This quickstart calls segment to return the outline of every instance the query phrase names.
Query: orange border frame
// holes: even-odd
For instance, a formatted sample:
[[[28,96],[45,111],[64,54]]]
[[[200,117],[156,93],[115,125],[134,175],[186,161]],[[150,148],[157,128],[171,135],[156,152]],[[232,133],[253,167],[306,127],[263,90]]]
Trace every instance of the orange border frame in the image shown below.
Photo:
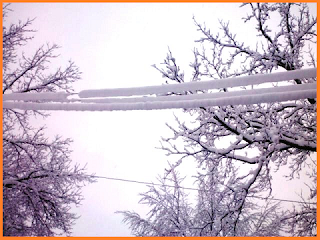
[[[221,0],[223,1],[207,0],[196,1],[194,0],[135,0],[137,1],[129,0],[92,0],[94,1],[77,0],[79,1],[73,0],[66,1],[62,0],[54,0],[50,1],[38,0],[33,0],[29,1],[25,0],[17,0],[5,1],[1,0],[1,3],[8,2],[75,2],[73,3],[82,2],[128,2],[126,3],[133,2],[174,2],[178,3],[195,2],[243,2],[245,1]],[[98,238],[119,239],[124,239],[137,238],[135,237],[73,237],[71,238],[82,240],[94,238]],[[0,102],[1,110],[0,108],[1,118],[1,133],[3,132],[2,115],[3,117],[2,106],[2,93],[0,96]],[[2,214],[0,222],[1,223],[0,228],[1,238],[7,238],[2,236],[3,234],[3,216]],[[3,213],[3,206],[2,202],[3,196],[3,191],[0,192],[1,197],[0,202],[1,202],[0,209],[1,213]],[[3,176],[3,164],[0,165],[1,184],[2,186]],[[211,239],[211,237],[188,237],[188,239]],[[308,1],[289,1],[292,2],[314,2],[318,3],[319,0],[314,1],[306,0]],[[162,237],[143,237],[146,239],[159,239]],[[277,237],[277,239],[286,240],[289,238],[287,237]],[[3,149],[2,147],[0,151],[1,155],[1,162],[2,164]],[[39,237],[45,239],[52,239],[57,237]],[[317,238],[320,234],[319,227],[317,229]],[[178,237],[165,237],[168,239],[175,239]],[[319,211],[317,211],[317,220],[320,216]],[[317,83],[317,91],[320,87],[320,83]],[[317,114],[317,123],[320,119],[320,116]],[[250,239],[253,237],[241,237],[244,239]],[[20,237],[10,237],[10,239],[17,239]],[[273,239],[275,238],[269,237],[263,237],[266,239]],[[317,148],[319,149],[320,145],[317,140]],[[266,2],[280,2],[278,1],[272,0]],[[317,4],[317,12],[319,12],[319,4]],[[317,48],[317,54],[319,57],[319,48]],[[234,239],[234,237],[224,237],[230,239]],[[320,129],[317,124],[317,133]],[[314,237],[304,237],[306,238],[315,239]],[[317,180],[317,185],[319,185],[319,177]],[[4,66],[1,60],[1,68]],[[319,200],[319,193],[317,196],[317,200]],[[319,33],[319,26],[316,27]],[[319,173],[319,166],[318,164],[317,169]],[[1,30],[3,23],[1,20]],[[1,147],[3,143],[1,137]],[[28,239],[33,237],[23,237]],[[1,47],[2,49],[3,42],[1,42]],[[320,156],[317,152],[317,158]],[[2,14],[2,6],[1,8],[1,16]],[[283,2],[290,2],[288,1],[280,1]],[[65,236],[60,238],[66,238]],[[317,70],[317,75],[319,72]],[[182,238],[181,236],[177,238]],[[2,57],[2,51],[1,54]],[[318,107],[318,101],[317,104]]]

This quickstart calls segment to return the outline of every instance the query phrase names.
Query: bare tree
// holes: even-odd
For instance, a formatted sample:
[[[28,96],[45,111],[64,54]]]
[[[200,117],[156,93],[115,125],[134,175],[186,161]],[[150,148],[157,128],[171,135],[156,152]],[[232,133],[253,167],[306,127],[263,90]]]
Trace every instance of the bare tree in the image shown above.
[[[52,236],[58,234],[70,234],[72,225],[77,216],[70,212],[71,205],[78,205],[82,198],[80,190],[85,183],[94,181],[93,176],[86,175],[84,167],[72,166],[70,156],[70,139],[63,139],[58,136],[51,140],[44,136],[44,127],[38,129],[34,128],[31,123],[32,118],[38,116],[47,117],[49,114],[39,111],[22,111],[11,109],[3,109],[3,235],[8,236]],[[29,20],[16,24],[4,24],[3,31],[3,94],[29,92],[55,92],[61,90],[72,91],[71,84],[80,78],[80,72],[71,60],[66,68],[61,68],[52,73],[48,71],[50,60],[57,57],[54,52],[58,49],[58,45],[49,45],[38,48],[32,57],[23,56],[19,57],[17,53],[18,48],[28,43],[32,38],[29,34],[35,32],[29,28],[33,20]],[[3,8],[3,21],[10,10],[6,4]]]
[[[176,118],[176,127],[169,126],[173,133],[173,137],[164,139],[162,148],[169,155],[182,156],[173,166],[172,171],[186,158],[193,158],[203,171],[196,176],[199,185],[199,196],[196,212],[199,216],[195,227],[200,229],[196,236],[236,236],[251,235],[258,236],[275,235],[310,236],[316,235],[316,161],[314,161],[316,149],[316,99],[307,99],[297,101],[221,107],[204,107],[184,111],[191,121],[186,123]],[[237,39],[227,23],[220,21],[221,32],[214,34],[206,26],[195,21],[195,25],[202,36],[197,42],[201,45],[201,50],[194,49],[194,61],[189,65],[193,70],[191,81],[200,81],[204,78],[217,79],[260,73],[269,73],[276,70],[289,71],[307,66],[316,66],[316,61],[312,53],[312,47],[316,39],[316,18],[311,16],[307,4],[275,3],[248,3],[240,6],[250,10],[244,19],[244,23],[255,21],[257,36],[255,48]],[[288,179],[297,179],[303,170],[310,173],[310,197],[301,201],[305,203],[298,205],[295,210],[280,211],[278,203],[273,205],[269,202],[264,203],[265,209],[261,212],[257,199],[263,198],[268,199],[272,197],[272,173],[285,169],[290,172]],[[185,82],[186,77],[178,65],[170,50],[164,62],[165,68],[154,67],[167,79],[167,83],[173,82],[178,83]],[[286,83],[288,85],[315,82],[315,78],[309,79],[295,79]],[[204,91],[170,92],[167,95],[200,94]],[[279,23],[278,27],[271,29],[269,24],[275,17]],[[133,225],[139,224],[127,216],[125,219]],[[250,88],[260,88],[260,86],[250,86]],[[225,92],[231,89],[220,89]]]

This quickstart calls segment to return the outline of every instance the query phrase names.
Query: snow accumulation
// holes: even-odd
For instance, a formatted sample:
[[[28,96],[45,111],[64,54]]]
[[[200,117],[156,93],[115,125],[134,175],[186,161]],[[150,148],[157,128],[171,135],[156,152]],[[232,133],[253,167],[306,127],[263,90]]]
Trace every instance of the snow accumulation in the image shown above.
[[[316,83],[311,83],[309,84],[291,85],[285,86],[266,88],[257,89],[249,90],[244,90],[228,92],[205,93],[201,94],[177,95],[166,96],[150,97],[145,97],[123,98],[106,98],[84,99],[71,99],[67,101],[71,102],[95,103],[122,103],[145,102],[168,101],[180,101],[184,100],[205,99],[209,99],[225,97],[231,97],[248,95],[255,94],[271,93],[291,91],[306,90],[316,89]]]
[[[129,110],[151,110],[162,109],[185,108],[192,108],[216,106],[251,104],[273,102],[278,102],[292,100],[296,100],[308,98],[316,98],[316,89],[305,90],[267,93],[228,97],[224,97],[209,99],[197,99],[177,101],[167,101],[145,102],[121,103],[41,103],[19,102],[15,102],[3,101],[3,108],[14,108],[24,110],[53,110],[76,111],[113,111],[120,110],[124,111]]]
[[[40,100],[45,100],[49,101],[58,100],[66,100],[67,98],[70,94],[65,92],[42,92],[40,93],[19,93],[3,94],[3,101],[10,100],[17,100],[26,101],[35,100],[33,101]]]
[[[307,78],[316,77],[317,68],[312,68],[308,69],[302,69],[290,71],[273,73],[269,74],[260,74],[216,80],[193,82],[189,82],[185,83],[164,85],[156,86],[150,86],[130,88],[99,89],[95,90],[84,90],[78,93],[80,98],[101,97],[126,96],[142,95],[151,94],[161,94],[171,92],[175,92],[177,93],[186,91],[201,90],[224,88],[233,87],[252,85],[264,83],[269,82],[276,82],[290,80],[297,78]]]
[[[264,88],[247,90],[224,92],[193,94],[182,95],[138,97],[114,98],[120,96],[129,96],[149,94],[158,94],[172,92],[179,93],[179,92],[217,88],[225,88],[234,87],[289,80],[299,78],[309,78],[316,77],[316,68],[310,69],[298,70],[268,74],[261,74],[225,79],[200,82],[194,82],[156,86],[151,86],[135,88],[126,88],[91,90],[86,90],[82,91],[78,94],[79,98],[67,98],[72,94],[63,92],[53,93],[15,93],[3,95],[3,108],[27,110],[52,110],[75,111],[84,111],[149,110],[160,109],[189,108],[249,104],[289,101],[310,98],[316,98],[317,87],[316,83],[310,83]],[[108,98],[98,98],[100,97],[110,97]],[[32,101],[42,101],[40,102],[30,102]]]

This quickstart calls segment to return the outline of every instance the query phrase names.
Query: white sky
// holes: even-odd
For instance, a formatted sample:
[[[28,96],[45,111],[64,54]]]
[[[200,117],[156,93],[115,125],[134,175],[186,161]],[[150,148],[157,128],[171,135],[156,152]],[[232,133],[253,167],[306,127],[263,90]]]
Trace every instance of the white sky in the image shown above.
[[[52,62],[51,69],[66,65],[68,60],[72,59],[82,72],[82,80],[74,84],[75,91],[94,88],[107,88],[130,87],[162,84],[164,79],[151,65],[163,62],[169,47],[183,70],[193,59],[194,40],[199,36],[192,19],[193,14],[199,22],[205,22],[213,30],[218,27],[218,19],[230,20],[230,28],[237,30],[237,36],[248,41],[255,36],[239,19],[246,14],[238,8],[239,4],[212,3],[79,3],[13,3],[10,8],[14,10],[6,20],[9,23],[36,17],[31,28],[38,30],[34,39],[24,48],[25,54],[32,54],[37,47],[46,43],[55,43],[63,47],[59,51],[60,57]],[[74,140],[72,157],[75,162],[82,164],[88,163],[88,172],[101,176],[156,182],[156,175],[163,174],[163,170],[167,165],[167,158],[162,151],[154,148],[160,146],[159,141],[161,136],[170,136],[171,133],[164,123],[174,121],[172,113],[180,111],[161,110],[157,111],[99,112],[52,112],[51,117],[44,121],[40,119],[36,124],[47,124],[47,135],[61,135],[65,138],[69,137]],[[138,194],[147,190],[147,186],[131,183],[103,180],[97,182],[82,189],[85,199],[80,207],[73,210],[82,215],[76,222],[73,232],[75,236],[130,236],[130,230],[122,222],[122,215],[113,213],[118,210],[134,210],[141,214],[145,214],[149,210],[138,204],[139,198]],[[278,198],[296,199],[291,188],[282,189],[278,184]],[[312,10],[316,12],[315,3]]]

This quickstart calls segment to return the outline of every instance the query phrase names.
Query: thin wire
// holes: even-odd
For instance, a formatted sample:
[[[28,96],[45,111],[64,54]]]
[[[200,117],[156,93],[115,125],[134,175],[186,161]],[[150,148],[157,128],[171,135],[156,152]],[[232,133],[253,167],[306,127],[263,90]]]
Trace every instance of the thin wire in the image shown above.
[[[159,186],[172,187],[176,187],[187,190],[204,191],[209,191],[195,188],[186,187],[169,185],[164,184],[160,184],[142,181],[132,180],[119,178],[115,178],[102,176],[92,176],[95,178],[99,178],[103,179],[120,181],[127,182],[142,184],[147,185]],[[266,198],[255,196],[246,196],[252,198],[256,198],[265,200],[280,201],[297,203],[308,204],[314,204],[316,205],[318,203],[314,203],[312,202],[308,203],[300,201],[284,199],[274,198]]]

